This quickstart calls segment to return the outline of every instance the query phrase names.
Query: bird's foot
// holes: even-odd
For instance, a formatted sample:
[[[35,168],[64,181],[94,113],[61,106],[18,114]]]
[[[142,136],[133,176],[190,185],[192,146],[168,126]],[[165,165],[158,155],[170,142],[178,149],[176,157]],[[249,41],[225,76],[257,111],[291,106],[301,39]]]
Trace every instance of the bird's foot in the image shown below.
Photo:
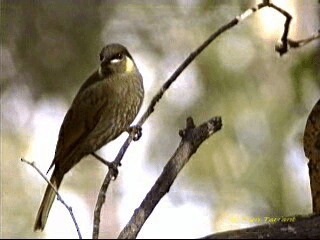
[[[118,170],[118,166],[121,166],[121,162],[119,165],[114,163],[115,162],[110,162],[104,159],[95,153],[92,153],[93,156],[98,160],[107,166],[108,168],[113,170],[115,174],[115,176],[117,176],[119,171]]]
[[[142,130],[141,126],[137,125],[133,125],[135,126],[130,126],[127,131],[131,136],[134,141],[138,141],[142,135]]]

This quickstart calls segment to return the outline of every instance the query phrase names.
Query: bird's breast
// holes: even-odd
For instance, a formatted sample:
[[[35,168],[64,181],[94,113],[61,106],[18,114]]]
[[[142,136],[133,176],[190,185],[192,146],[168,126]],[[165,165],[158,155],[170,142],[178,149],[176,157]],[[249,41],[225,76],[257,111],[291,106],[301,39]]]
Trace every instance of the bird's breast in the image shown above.
[[[100,116],[100,119],[94,131],[92,134],[98,137],[99,135],[99,145],[103,145],[119,136],[122,132],[126,131],[137,115],[142,103],[144,94],[142,83],[142,79],[137,78],[135,79],[127,79],[127,82],[123,82],[116,85],[110,86],[110,84],[105,86],[108,94],[106,97],[105,104],[101,109],[102,113]],[[126,80],[125,78],[120,80]]]

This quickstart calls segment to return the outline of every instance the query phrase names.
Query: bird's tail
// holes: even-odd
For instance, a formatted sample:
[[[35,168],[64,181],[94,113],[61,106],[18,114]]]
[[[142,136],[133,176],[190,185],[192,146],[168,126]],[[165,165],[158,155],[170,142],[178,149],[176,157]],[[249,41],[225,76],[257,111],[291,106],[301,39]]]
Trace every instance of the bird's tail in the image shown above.
[[[34,227],[34,231],[43,230],[47,221],[48,216],[53,203],[55,199],[56,194],[53,188],[48,184],[38,212],[35,223]],[[59,174],[55,171],[54,171],[50,180],[54,187],[58,190],[59,187],[63,178],[63,175]]]

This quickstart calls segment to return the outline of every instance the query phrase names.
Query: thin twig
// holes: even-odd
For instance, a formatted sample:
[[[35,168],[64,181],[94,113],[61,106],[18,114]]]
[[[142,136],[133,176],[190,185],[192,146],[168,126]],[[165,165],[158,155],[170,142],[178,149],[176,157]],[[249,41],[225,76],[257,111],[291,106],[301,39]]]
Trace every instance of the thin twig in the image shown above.
[[[275,48],[276,51],[279,52],[280,56],[281,56],[288,51],[288,38],[290,23],[292,19],[292,17],[288,12],[281,8],[269,2],[268,7],[270,7],[281,13],[281,14],[285,16],[286,20],[284,25],[284,29],[283,34],[281,38],[281,44],[277,44]]]
[[[94,212],[94,223],[93,230],[94,228],[93,235],[93,239],[98,239],[99,235],[100,218],[101,214],[102,207],[99,206],[102,206],[104,204],[106,196],[106,191],[111,181],[114,177],[114,168],[110,168],[106,176],[99,192],[98,199]],[[103,190],[106,189],[105,191]]]
[[[112,163],[115,167],[115,168],[109,168],[109,170],[106,176],[100,189],[99,193],[94,212],[93,233],[92,235],[93,239],[98,239],[99,235],[100,221],[101,212],[103,204],[104,204],[108,187],[111,181],[117,177],[118,172],[116,169],[116,167],[120,165],[124,154],[129,146],[133,138],[129,136],[126,140],[125,142],[118,153],[115,159]]]
[[[305,39],[298,40],[294,40],[288,39],[288,43],[291,49],[292,48],[298,48],[304,46],[309,43],[315,40],[320,39],[320,28],[317,33],[310,37]]]
[[[82,235],[81,234],[80,229],[73,213],[72,208],[72,207],[67,204],[63,199],[56,188],[55,187],[47,178],[40,170],[35,164],[34,162],[30,162],[22,158],[21,157],[21,161],[25,163],[26,163],[34,168],[41,176],[50,186],[55,192],[57,196],[57,200],[59,201],[65,206],[69,213],[73,221],[76,228],[79,239],[82,239]]]
[[[171,76],[163,85],[156,95],[154,96],[147,109],[138,122],[137,126],[138,125],[142,126],[144,123],[154,110],[154,108],[157,103],[168,89],[170,86],[178,77],[193,61],[207,46],[223,33],[230,29],[259,9],[268,6],[264,4],[260,4],[255,8],[251,8],[247,10],[242,14],[238,16],[220,28],[207,39],[193,52],[188,56]]]
[[[284,24],[284,30],[281,39],[281,43],[276,45],[275,49],[280,55],[281,56],[286,53],[288,52],[288,47],[292,48],[296,48],[301,47],[317,39],[320,39],[320,28],[317,33],[310,37],[305,39],[299,40],[293,40],[288,38],[290,25],[292,18],[292,17],[288,12],[281,8],[273,4],[268,2],[267,6],[272,8],[281,13],[286,19],[285,23]]]
[[[187,119],[186,129],[181,131],[179,133],[182,138],[180,143],[176,151],[166,165],[161,174],[138,208],[135,211],[129,222],[121,232],[118,238],[121,239],[134,239],[137,235],[148,218],[156,206],[162,198],[168,191],[179,173],[192,156],[197,150],[204,140],[208,139],[211,135],[221,129],[222,126],[221,117],[215,117],[197,127],[196,128],[191,117]]]

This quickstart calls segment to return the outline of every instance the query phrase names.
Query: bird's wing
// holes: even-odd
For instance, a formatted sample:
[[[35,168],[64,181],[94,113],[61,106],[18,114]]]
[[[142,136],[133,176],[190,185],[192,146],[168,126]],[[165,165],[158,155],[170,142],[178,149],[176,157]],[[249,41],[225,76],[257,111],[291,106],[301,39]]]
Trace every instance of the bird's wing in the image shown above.
[[[87,137],[90,133],[96,126],[100,118],[102,113],[101,109],[107,104],[107,96],[104,94],[100,94],[100,98],[96,93],[95,88],[92,83],[88,88],[80,90],[76,96],[73,102],[64,119],[60,129],[58,140],[56,147],[55,156],[50,167],[48,171],[57,163],[61,164],[66,158],[79,144],[83,139]]]

